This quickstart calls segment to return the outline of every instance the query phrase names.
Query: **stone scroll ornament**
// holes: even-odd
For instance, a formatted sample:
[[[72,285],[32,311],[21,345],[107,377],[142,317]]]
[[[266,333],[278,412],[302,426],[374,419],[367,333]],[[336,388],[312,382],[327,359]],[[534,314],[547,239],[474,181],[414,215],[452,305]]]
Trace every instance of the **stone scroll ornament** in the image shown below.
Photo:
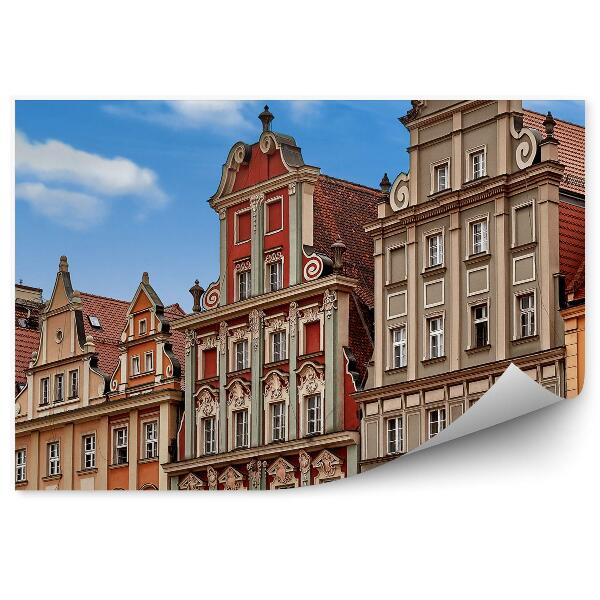
[[[521,126],[518,132],[516,128],[516,118],[513,116],[510,120],[510,132],[512,137],[517,140],[521,140],[516,147],[515,158],[518,168],[523,170],[533,164],[538,148],[538,142],[534,133],[531,129],[522,126],[522,118],[520,124]]]
[[[207,289],[202,299],[202,302],[204,310],[209,310],[218,307],[220,302],[220,283],[221,282],[217,281],[210,284]]]

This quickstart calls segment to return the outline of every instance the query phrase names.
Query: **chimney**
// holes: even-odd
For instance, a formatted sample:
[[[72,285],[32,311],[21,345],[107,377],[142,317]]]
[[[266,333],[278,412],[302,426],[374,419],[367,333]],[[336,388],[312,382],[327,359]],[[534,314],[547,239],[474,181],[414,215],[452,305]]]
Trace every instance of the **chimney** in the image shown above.
[[[148,272],[143,272],[142,277],[142,283],[145,285],[149,285],[149,276]]]
[[[67,257],[63,255],[63,256],[60,257],[59,268],[59,272],[68,272],[68,264]]]

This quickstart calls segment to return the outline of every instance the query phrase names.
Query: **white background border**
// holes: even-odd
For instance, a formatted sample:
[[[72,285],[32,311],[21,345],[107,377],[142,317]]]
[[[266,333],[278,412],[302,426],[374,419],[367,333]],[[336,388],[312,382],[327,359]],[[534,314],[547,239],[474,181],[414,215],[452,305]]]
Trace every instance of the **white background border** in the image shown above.
[[[597,587],[600,386],[596,369],[588,368],[587,392],[579,401],[561,403],[508,424],[426,451],[341,483],[301,491],[248,494],[17,494],[13,488],[13,319],[14,249],[13,98],[346,98],[473,97],[584,98],[588,100],[587,163],[593,166],[598,127],[593,117],[597,103],[594,21],[582,2],[476,4],[464,2],[418,4],[373,2],[352,8],[348,2],[196,2],[35,2],[23,0],[0,8],[2,198],[3,202],[0,237],[2,280],[1,360],[3,385],[1,473],[2,591],[66,598],[121,596],[178,597],[220,593],[223,597],[264,598],[276,594],[283,579],[286,597],[382,598],[415,596],[429,598],[583,598]],[[587,168],[587,231],[599,226],[597,170]],[[600,332],[594,313],[588,309],[588,367]],[[596,279],[588,274],[587,298],[597,297]],[[465,72],[464,64],[482,68],[474,77]],[[593,245],[587,263],[596,264]]]

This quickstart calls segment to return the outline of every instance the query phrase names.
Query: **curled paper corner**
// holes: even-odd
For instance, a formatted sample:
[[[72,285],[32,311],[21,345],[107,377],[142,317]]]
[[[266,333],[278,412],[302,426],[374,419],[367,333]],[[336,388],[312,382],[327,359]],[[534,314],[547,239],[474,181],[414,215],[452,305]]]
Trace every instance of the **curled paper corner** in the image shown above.
[[[464,414],[435,436],[408,453],[412,454],[491,427],[552,405],[563,399],[545,389],[522,371],[515,365],[511,363],[504,373],[486,393],[468,410]]]

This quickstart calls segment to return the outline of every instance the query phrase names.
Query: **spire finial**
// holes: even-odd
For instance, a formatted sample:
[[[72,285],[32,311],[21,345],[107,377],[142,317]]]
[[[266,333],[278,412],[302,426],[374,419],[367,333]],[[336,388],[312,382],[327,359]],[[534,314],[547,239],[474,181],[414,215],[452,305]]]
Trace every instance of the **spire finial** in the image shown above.
[[[59,267],[59,271],[62,272],[68,272],[68,263],[67,256],[64,255],[60,257]]]
[[[275,116],[270,112],[268,105],[265,105],[263,112],[261,112],[258,118],[262,121],[263,131],[271,131],[271,123]]]
[[[331,246],[334,259],[333,270],[334,273],[339,274],[343,273],[344,269],[343,255],[346,250],[346,247],[339,236],[337,239]]]
[[[546,139],[554,139],[554,130],[556,122],[552,115],[550,111],[548,111],[547,115],[543,123],[546,135]]]
[[[389,180],[387,172],[385,173],[384,173],[383,177],[380,183],[380,186],[382,193],[386,194],[386,195],[390,193],[391,185],[391,184]]]
[[[204,289],[199,285],[199,280],[196,278],[194,286],[191,287],[189,291],[192,296],[194,301],[193,308],[192,307],[193,312],[201,312],[201,306],[200,302],[201,298],[204,293]]]
[[[143,272],[142,277],[142,283],[146,285],[149,285],[149,276],[148,272]]]

